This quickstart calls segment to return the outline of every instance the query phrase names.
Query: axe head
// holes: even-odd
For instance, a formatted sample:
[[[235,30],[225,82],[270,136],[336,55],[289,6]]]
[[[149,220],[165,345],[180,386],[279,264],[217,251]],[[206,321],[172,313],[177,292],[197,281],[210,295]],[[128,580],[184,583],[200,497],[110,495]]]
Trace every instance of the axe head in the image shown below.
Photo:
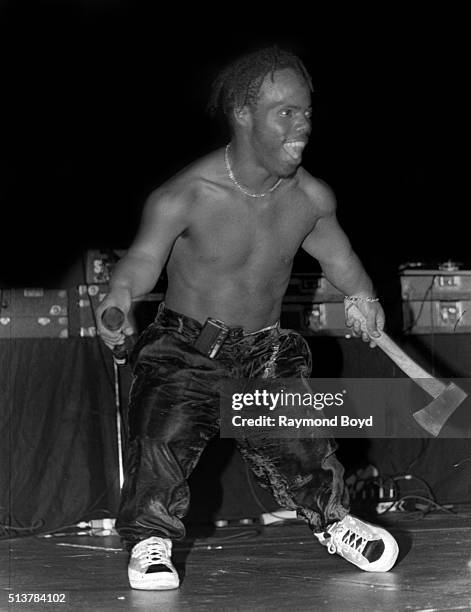
[[[420,410],[414,413],[413,417],[422,428],[434,436],[438,436],[442,428],[448,419],[468,395],[453,382],[448,384],[442,392],[429,404]]]

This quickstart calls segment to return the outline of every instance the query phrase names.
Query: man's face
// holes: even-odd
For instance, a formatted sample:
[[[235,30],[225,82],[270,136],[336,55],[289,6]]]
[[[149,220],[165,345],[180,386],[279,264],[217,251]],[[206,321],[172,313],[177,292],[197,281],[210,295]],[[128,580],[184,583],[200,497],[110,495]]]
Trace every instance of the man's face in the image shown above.
[[[305,80],[291,69],[284,69],[274,73],[273,82],[270,74],[266,76],[260,90],[259,97],[256,107],[251,110],[252,121],[249,127],[249,140],[258,159],[269,171],[280,176],[289,176],[293,174],[301,162],[303,149],[307,143],[311,129],[311,99],[309,87]]]

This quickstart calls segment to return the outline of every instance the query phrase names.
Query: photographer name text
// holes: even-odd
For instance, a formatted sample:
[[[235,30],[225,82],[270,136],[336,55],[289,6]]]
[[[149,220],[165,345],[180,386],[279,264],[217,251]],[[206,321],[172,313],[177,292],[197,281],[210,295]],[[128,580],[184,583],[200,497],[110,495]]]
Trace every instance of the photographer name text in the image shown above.
[[[373,416],[362,418],[353,418],[346,415],[336,415],[330,418],[291,418],[284,415],[279,415],[276,417],[272,417],[264,415],[253,418],[242,417],[241,415],[234,415],[231,422],[234,427],[264,428],[267,427],[281,427],[298,429],[302,428],[337,427],[370,428],[374,426],[373,420]]]

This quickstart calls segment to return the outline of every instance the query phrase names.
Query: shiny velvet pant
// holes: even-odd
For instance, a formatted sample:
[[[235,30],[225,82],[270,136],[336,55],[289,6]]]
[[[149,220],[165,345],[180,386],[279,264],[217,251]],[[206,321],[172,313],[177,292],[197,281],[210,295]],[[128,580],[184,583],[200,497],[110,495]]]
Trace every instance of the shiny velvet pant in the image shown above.
[[[124,483],[116,528],[128,549],[138,541],[154,535],[179,540],[186,535],[182,520],[189,508],[190,498],[187,480],[209,440],[218,433],[220,417],[218,384],[229,378],[308,378],[310,373],[311,357],[307,342],[297,333],[274,326],[251,334],[244,334],[242,328],[232,328],[217,357],[212,359],[198,352],[192,345],[203,327],[200,323],[161,305],[156,319],[138,340],[131,359],[134,375],[130,396]],[[347,492],[344,486],[342,466],[335,457],[335,441],[325,438],[277,438],[257,436],[237,440],[239,450],[261,486],[269,489],[280,507],[296,510],[315,532],[319,532],[328,524],[342,518],[347,512]]]

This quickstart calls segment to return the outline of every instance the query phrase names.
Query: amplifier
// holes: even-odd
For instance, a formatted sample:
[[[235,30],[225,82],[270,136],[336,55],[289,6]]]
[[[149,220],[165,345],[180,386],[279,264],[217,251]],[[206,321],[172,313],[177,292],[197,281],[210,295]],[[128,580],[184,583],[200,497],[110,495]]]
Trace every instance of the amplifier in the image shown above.
[[[101,301],[105,298],[109,290],[108,284],[88,284],[81,285],[69,291],[69,327],[71,336],[89,337],[93,337],[97,335],[96,320],[96,310]],[[158,303],[162,301],[164,297],[164,293],[150,293],[133,301],[131,312],[129,317],[132,324],[139,334],[154,319],[156,314]]]
[[[69,291],[69,320],[70,336],[93,337],[97,335],[95,311],[100,303],[107,295],[109,288],[107,284],[87,284],[77,286]]]
[[[58,338],[68,338],[68,296],[66,290],[48,290],[40,288],[17,289],[1,290],[0,295],[0,338],[39,338],[43,337]]]
[[[329,282],[322,274],[314,273],[293,273],[289,282],[284,300],[288,302],[299,302],[300,298],[304,301],[314,303],[337,302],[343,302],[345,296]]]
[[[283,303],[280,321],[282,327],[296,330],[302,334],[308,336],[332,336],[351,337],[350,329],[345,326],[345,312],[343,302],[327,303],[314,303],[307,301],[304,303],[293,303],[285,302]]]
[[[437,333],[444,334],[471,333],[471,300],[432,300],[428,301],[422,300],[420,301],[411,301],[403,302],[403,312],[404,332],[411,334],[426,334]]]
[[[456,300],[471,299],[471,270],[429,270],[420,269],[416,270],[405,270],[400,276],[402,298],[404,301],[435,300]]]

